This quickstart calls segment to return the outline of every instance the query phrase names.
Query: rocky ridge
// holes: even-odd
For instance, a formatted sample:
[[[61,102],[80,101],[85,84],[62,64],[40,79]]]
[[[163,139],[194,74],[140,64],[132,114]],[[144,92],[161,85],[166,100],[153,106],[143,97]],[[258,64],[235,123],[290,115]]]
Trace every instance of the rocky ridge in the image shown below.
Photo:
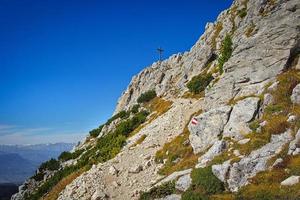
[[[299,191],[300,161],[299,155],[300,111],[299,103],[300,63],[299,55],[300,51],[300,3],[296,0],[235,0],[230,8],[222,12],[215,23],[208,23],[204,33],[189,52],[175,55],[164,61],[155,63],[132,78],[131,82],[118,101],[115,114],[132,109],[142,94],[153,89],[161,100],[157,103],[162,106],[166,101],[171,102],[168,108],[162,112],[157,108],[147,118],[145,122],[131,132],[120,152],[107,161],[93,164],[91,168],[75,177],[56,195],[57,199],[173,199],[188,199],[188,195],[216,195],[228,199],[257,199],[261,198],[247,193],[248,189],[258,194],[266,195],[263,184],[271,184],[273,190],[278,191],[276,199],[285,199],[279,194],[290,195],[288,199],[296,199],[300,197]],[[132,119],[135,114],[129,114],[125,118],[119,117],[101,127],[97,137],[89,137],[75,148],[73,152],[82,151],[80,155],[67,161],[60,161],[63,168],[79,163],[84,154],[96,145],[98,141],[118,128],[124,119]],[[213,79],[200,95],[192,95],[186,85],[198,74],[211,74]],[[172,146],[178,145],[176,142],[187,129],[189,133],[188,138],[178,148],[192,149],[197,162],[188,162],[189,158],[173,154]],[[31,180],[11,199],[23,199],[26,193],[35,193],[33,188],[40,187],[44,181],[38,182]],[[225,38],[230,35],[232,42],[232,53],[221,69],[220,60]],[[162,149],[167,149],[164,154],[165,158],[172,155],[171,162],[166,159],[161,162],[157,162],[157,152]],[[220,187],[212,188],[197,179],[205,180],[204,173]],[[180,167],[163,174],[160,171],[170,165]],[[142,105],[140,110],[153,107],[153,100]],[[157,192],[156,188],[165,188],[165,193],[161,194]],[[287,193],[283,186],[288,186],[291,192]],[[197,125],[191,122],[191,117],[197,120]],[[57,172],[51,171],[48,178]],[[197,188],[205,192],[199,194]],[[53,190],[49,190],[45,200]],[[172,189],[166,186],[169,182]]]

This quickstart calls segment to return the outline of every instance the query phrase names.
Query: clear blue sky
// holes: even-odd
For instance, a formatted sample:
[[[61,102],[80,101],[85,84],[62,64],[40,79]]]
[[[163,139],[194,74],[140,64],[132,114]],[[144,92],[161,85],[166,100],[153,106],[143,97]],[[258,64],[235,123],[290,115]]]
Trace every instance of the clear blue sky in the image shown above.
[[[214,22],[219,13],[230,6],[232,0],[142,0],[109,0],[105,1],[93,0],[0,0],[0,144],[11,143],[40,143],[62,141],[69,141],[73,142],[84,135],[91,129],[107,119],[113,112],[118,98],[130,81],[131,77],[158,59],[156,48],[162,46],[165,50],[164,59],[175,53],[188,51],[203,32],[206,22]]]

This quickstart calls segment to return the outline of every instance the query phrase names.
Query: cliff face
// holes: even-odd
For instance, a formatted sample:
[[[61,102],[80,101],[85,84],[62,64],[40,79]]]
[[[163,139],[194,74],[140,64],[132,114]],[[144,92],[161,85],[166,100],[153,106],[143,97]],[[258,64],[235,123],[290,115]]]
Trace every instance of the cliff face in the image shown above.
[[[12,199],[37,199],[42,196],[46,199],[179,199],[203,198],[228,199],[260,199],[264,196],[268,199],[300,199],[300,164],[300,133],[299,129],[300,109],[300,63],[299,59],[300,47],[300,2],[296,0],[235,0],[230,8],[221,13],[215,23],[208,23],[204,33],[188,53],[174,55],[164,61],[155,63],[133,77],[128,87],[119,99],[114,116],[105,125],[98,128],[79,145],[68,159],[60,159],[60,169],[43,171],[43,180],[29,180]],[[139,97],[151,90],[155,90],[157,97],[142,103]],[[52,180],[58,173],[62,173],[57,180]],[[114,143],[117,141],[123,141],[121,146]],[[140,108],[133,109],[138,101]],[[191,89],[197,86],[197,91]],[[150,114],[145,114],[146,109]]]

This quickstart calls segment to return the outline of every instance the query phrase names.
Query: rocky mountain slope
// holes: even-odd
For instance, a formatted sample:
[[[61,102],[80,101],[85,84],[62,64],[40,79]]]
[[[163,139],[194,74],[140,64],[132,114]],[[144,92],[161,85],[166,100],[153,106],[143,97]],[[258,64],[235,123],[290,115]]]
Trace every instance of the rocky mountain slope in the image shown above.
[[[114,116],[104,124],[91,131],[89,136],[71,152],[65,152],[56,160],[49,161],[40,167],[35,176],[28,180],[11,199],[123,199],[279,199],[300,199],[300,193],[300,64],[299,56],[300,50],[300,2],[296,0],[235,0],[230,8],[221,13],[215,23],[208,23],[204,33],[188,53],[174,55],[165,61],[155,63],[136,75],[120,98]]]

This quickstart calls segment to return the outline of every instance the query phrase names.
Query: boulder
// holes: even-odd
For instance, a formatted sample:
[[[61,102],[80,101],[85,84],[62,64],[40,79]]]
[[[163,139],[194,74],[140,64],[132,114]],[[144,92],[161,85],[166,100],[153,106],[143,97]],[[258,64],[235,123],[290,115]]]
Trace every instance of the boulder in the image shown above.
[[[291,186],[296,184],[299,183],[300,179],[300,176],[292,176],[286,179],[280,183],[282,186]]]
[[[194,117],[198,120],[198,124],[194,125],[195,124],[190,123],[188,127],[190,132],[190,136],[189,137],[192,148],[193,146],[194,153],[198,153],[205,150],[206,149],[220,139],[217,138],[222,134],[222,132],[224,127],[227,122],[229,114],[231,110],[231,106],[224,106],[209,111],[202,114],[196,117]]]
[[[233,108],[231,113],[230,116],[229,120],[224,129],[223,136],[226,137],[230,137],[236,140],[238,140],[243,139],[243,135],[248,134],[252,130],[249,128],[247,123],[254,119],[257,113],[260,99],[256,97],[250,97],[239,101],[237,103]]]
[[[107,195],[101,190],[96,190],[93,195],[92,194],[91,200],[102,200],[107,199]]]
[[[292,103],[296,104],[300,104],[300,84],[296,85],[296,86],[293,90],[291,97],[291,99]]]
[[[230,168],[231,164],[230,165],[231,160],[227,160],[229,161],[226,161],[222,164],[216,165],[212,165],[212,171],[215,176],[220,180],[225,183],[226,177]]]
[[[110,166],[109,170],[109,174],[114,175],[118,175],[118,171],[114,166]]]
[[[244,138],[246,139],[239,140],[237,143],[241,145],[243,145],[249,142],[251,140],[248,138]]]
[[[186,170],[173,172],[173,173],[162,180],[155,185],[155,186],[159,186],[160,185],[174,180],[177,179],[177,178],[188,174],[189,175],[192,171],[192,169],[188,169]]]
[[[208,162],[212,161],[214,157],[220,155],[226,148],[226,142],[224,140],[220,140],[220,141],[215,142],[211,148],[202,156],[198,159],[198,165],[197,163],[196,168],[204,168]]]
[[[142,165],[137,164],[137,165],[132,166],[128,171],[130,173],[138,173],[143,170],[143,169]]]
[[[176,183],[175,186],[176,189],[184,192],[185,191],[189,188],[192,182],[192,180],[190,176],[190,174],[186,174],[188,175],[185,175],[179,178]]]
[[[173,195],[169,195],[163,198],[157,199],[155,200],[180,200],[181,198],[181,196],[177,194],[171,194]]]
[[[300,153],[300,129],[299,129],[296,134],[295,137],[295,139],[294,140],[290,142],[289,147],[288,155],[296,155]]]

